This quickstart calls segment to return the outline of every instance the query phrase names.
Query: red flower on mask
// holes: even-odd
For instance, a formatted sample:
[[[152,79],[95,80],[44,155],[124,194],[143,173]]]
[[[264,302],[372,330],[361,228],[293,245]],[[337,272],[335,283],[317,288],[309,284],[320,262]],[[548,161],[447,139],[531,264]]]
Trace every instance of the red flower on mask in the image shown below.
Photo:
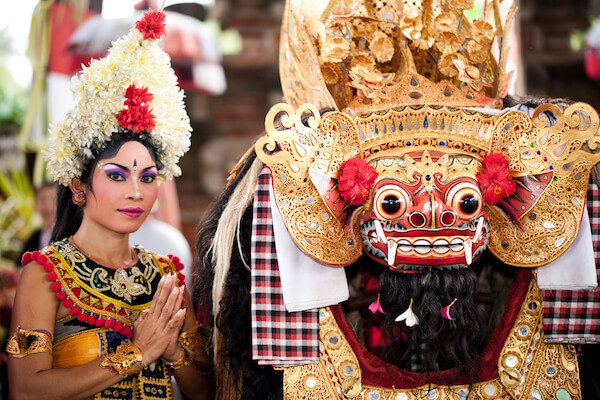
[[[374,167],[368,165],[363,159],[357,158],[351,158],[344,163],[340,170],[340,175],[338,181],[338,187],[344,200],[353,205],[357,205],[361,204],[368,199],[371,188],[377,176],[377,173]]]
[[[117,121],[122,128],[132,131],[133,133],[146,132],[151,132],[154,128],[156,124],[156,119],[149,107],[153,96],[145,87],[141,88],[137,88],[133,85],[130,85],[126,91],[125,96],[125,108],[117,114]]]
[[[477,178],[480,186],[483,191],[484,200],[487,204],[494,205],[504,198],[513,194],[516,190],[516,185],[509,173],[508,163],[502,154],[496,153],[492,153],[484,158],[483,163],[485,170],[477,173]]]
[[[165,14],[156,10],[148,10],[144,15],[141,20],[136,22],[136,27],[143,35],[144,40],[149,39],[160,39],[166,32],[165,23]]]

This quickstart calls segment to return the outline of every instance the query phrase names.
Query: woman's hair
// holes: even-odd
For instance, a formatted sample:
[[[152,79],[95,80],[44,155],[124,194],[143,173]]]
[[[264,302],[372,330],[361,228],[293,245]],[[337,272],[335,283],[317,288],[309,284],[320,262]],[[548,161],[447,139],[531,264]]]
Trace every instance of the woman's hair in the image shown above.
[[[196,240],[196,255],[197,275],[193,289],[193,300],[202,324],[213,326],[219,331],[219,344],[217,358],[221,359],[230,376],[234,378],[232,391],[240,394],[243,399],[275,400],[282,397],[282,373],[271,368],[258,365],[251,357],[250,275],[245,258],[250,255],[252,224],[252,204],[237,204],[236,189],[248,179],[256,180],[252,172],[255,165],[256,155],[253,151],[241,162],[237,172],[232,177],[217,200],[212,204],[199,225]],[[245,207],[238,224],[236,220],[237,237],[226,244],[232,247],[227,265],[228,269],[221,298],[214,300],[211,288],[215,285],[216,263],[213,257],[214,253],[220,251],[218,243],[214,244],[219,222],[223,214],[227,215],[227,208],[230,203]],[[213,314],[213,305],[217,300],[220,304],[218,315]],[[214,358],[214,348],[210,348],[211,354]]]
[[[124,143],[131,141],[136,141],[145,146],[153,160],[156,161],[156,152],[153,146],[149,142],[148,136],[145,133],[137,134],[128,131],[120,133],[116,133],[112,135],[112,139],[104,149],[100,149],[92,147],[91,151],[93,155],[92,159],[85,164],[80,180],[93,194],[92,185],[93,172],[98,162],[105,159],[114,157],[118,152]],[[75,205],[72,201],[72,190],[67,186],[60,185],[57,194],[57,207],[56,220],[51,237],[51,241],[61,240],[70,236],[77,232],[81,224],[83,216],[83,207]]]

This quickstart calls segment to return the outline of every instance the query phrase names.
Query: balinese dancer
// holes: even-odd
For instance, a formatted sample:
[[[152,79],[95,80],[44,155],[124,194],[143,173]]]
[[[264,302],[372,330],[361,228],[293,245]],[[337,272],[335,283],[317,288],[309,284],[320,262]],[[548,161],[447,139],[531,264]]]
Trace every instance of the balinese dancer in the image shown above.
[[[514,3],[503,21],[497,1],[484,2],[484,14],[471,22],[464,13],[474,1],[316,0],[288,0],[282,30],[280,68],[285,104],[275,105],[266,117],[266,133],[240,162],[223,193],[201,225],[197,246],[202,261],[194,297],[212,329],[212,350],[219,399],[256,398],[317,399],[582,399],[577,349],[569,343],[554,343],[546,333],[547,309],[540,287],[595,287],[596,271],[591,248],[570,254],[568,250],[591,233],[584,210],[590,170],[599,159],[598,114],[587,104],[543,104],[536,108],[507,106],[510,75],[505,69]],[[378,291],[369,308],[378,318],[370,318],[368,332],[350,320],[343,303],[349,296],[346,273],[363,271],[376,278]],[[504,308],[498,321],[486,321],[478,310],[477,293],[484,265],[490,262],[506,270],[511,286],[504,294],[494,285],[490,296]]]
[[[57,220],[50,246],[23,256],[24,269],[18,285],[8,346],[10,387],[13,398],[74,399],[174,399],[171,377],[175,377],[179,388],[190,398],[209,398],[210,385],[204,374],[208,359],[199,346],[201,340],[193,308],[180,271],[183,267],[176,256],[163,256],[128,244],[129,234],[136,231],[148,215],[156,199],[159,182],[180,174],[179,159],[189,148],[191,127],[169,58],[157,43],[165,31],[163,13],[152,9],[124,37],[114,42],[106,57],[92,62],[72,81],[76,104],[63,121],[51,128],[50,139],[45,155],[49,170],[59,184]]]

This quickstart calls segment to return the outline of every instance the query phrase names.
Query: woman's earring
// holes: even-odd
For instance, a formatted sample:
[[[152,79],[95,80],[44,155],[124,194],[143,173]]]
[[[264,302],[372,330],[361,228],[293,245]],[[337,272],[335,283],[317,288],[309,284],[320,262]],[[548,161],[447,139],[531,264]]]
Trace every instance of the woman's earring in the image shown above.
[[[81,191],[73,193],[72,198],[72,202],[76,205],[81,207],[82,206],[86,203],[86,197],[84,192]]]

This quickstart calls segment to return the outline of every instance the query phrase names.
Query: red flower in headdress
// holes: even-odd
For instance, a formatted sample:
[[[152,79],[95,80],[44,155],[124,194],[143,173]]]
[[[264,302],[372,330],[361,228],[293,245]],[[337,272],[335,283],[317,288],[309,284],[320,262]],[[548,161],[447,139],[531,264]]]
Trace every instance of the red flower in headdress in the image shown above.
[[[144,104],[149,104],[153,99],[153,94],[149,93],[147,87],[137,88],[133,85],[130,85],[127,89],[125,95],[126,98],[125,105],[132,107],[133,106],[140,106]]]
[[[120,126],[125,129],[130,130],[134,133],[138,133],[144,131],[149,132],[153,130],[156,124],[156,119],[149,107],[150,102],[153,98],[153,94],[149,93],[147,88],[137,88],[133,85],[130,85],[126,91],[125,96],[126,97],[125,104],[126,107],[117,114],[117,120]]]
[[[144,132],[151,132],[156,124],[156,119],[147,106],[142,106],[140,107],[134,107],[126,108],[120,111],[117,116],[117,119],[120,126],[125,129],[130,130],[134,133]]]
[[[483,191],[484,201],[488,204],[493,205],[497,203],[505,197],[512,195],[516,190],[516,185],[509,173],[508,163],[502,154],[496,153],[492,153],[484,158],[483,163],[485,170],[477,173],[477,178],[480,186]]]
[[[165,24],[165,13],[155,10],[148,10],[144,15],[141,20],[136,22],[136,27],[143,35],[144,40],[149,39],[159,39],[166,33]]]
[[[363,203],[369,196],[370,190],[377,176],[377,173],[374,167],[368,165],[363,159],[357,158],[351,158],[344,163],[340,170],[340,175],[338,181],[338,185],[342,198],[352,205],[358,205]]]

